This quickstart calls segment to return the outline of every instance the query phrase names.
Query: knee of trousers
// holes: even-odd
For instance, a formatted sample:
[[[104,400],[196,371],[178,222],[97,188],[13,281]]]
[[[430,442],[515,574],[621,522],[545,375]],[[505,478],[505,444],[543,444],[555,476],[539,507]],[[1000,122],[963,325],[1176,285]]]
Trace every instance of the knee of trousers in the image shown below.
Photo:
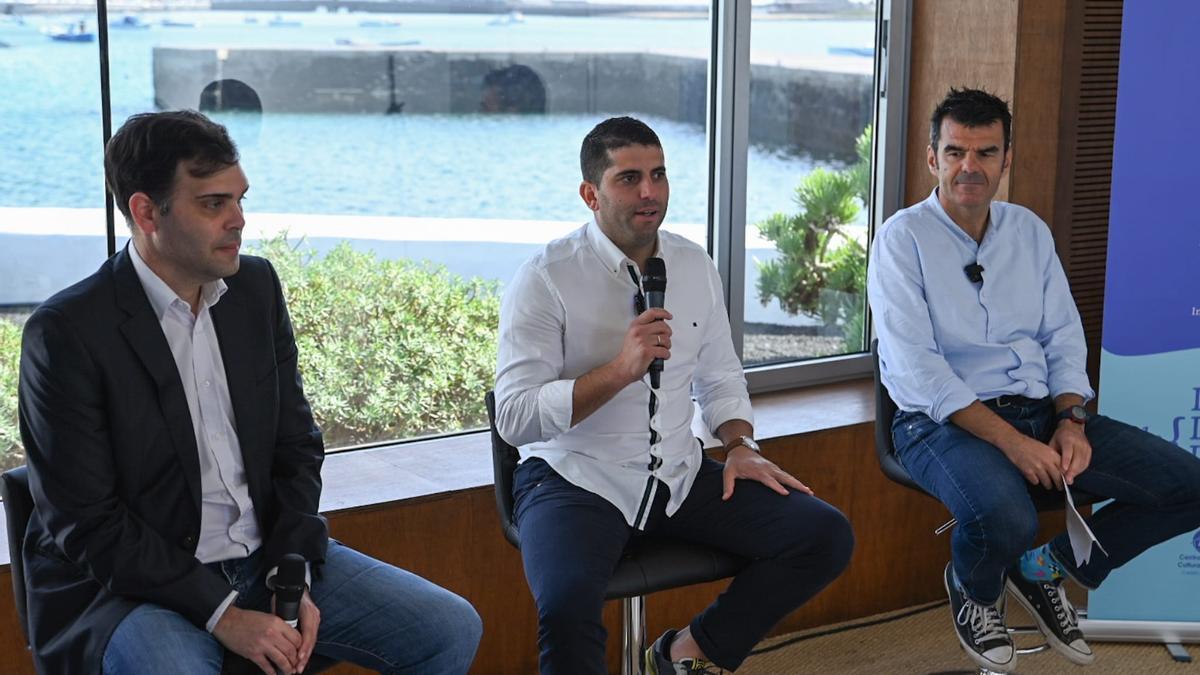
[[[985,551],[989,558],[1001,560],[1014,560],[1032,546],[1036,538],[1039,525],[1036,509],[1030,504],[1016,504],[1000,500],[978,512],[974,518],[959,522],[958,526],[965,537],[975,546]]]
[[[481,618],[473,606],[466,600],[455,595],[455,601],[448,604],[444,611],[444,623],[445,629],[440,636],[441,640],[442,651],[454,652],[464,655],[468,666],[472,660],[482,636],[483,627]]]
[[[831,581],[841,574],[849,564],[855,545],[855,539],[853,529],[848,519],[837,509],[826,504],[823,509],[811,514],[806,514],[804,533],[787,557],[792,566],[803,571],[806,578],[812,579],[815,573],[826,577],[826,582]]]
[[[560,579],[542,588],[536,599],[538,607],[539,624],[543,633],[571,639],[585,632],[587,627],[602,626],[601,620],[607,579],[598,584],[591,581],[585,583],[573,582],[569,579]]]
[[[821,521],[822,529],[821,546],[825,553],[826,567],[832,575],[830,579],[835,578],[841,574],[849,564],[855,545],[855,535],[851,524],[844,514],[831,507]]]

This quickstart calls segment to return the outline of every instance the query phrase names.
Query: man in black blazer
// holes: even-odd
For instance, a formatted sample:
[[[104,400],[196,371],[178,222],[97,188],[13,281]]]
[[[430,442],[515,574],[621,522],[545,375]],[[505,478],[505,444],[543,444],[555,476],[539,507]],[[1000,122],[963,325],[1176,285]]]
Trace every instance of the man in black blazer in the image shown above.
[[[19,387],[20,423],[36,506],[24,546],[31,641],[38,669],[46,673],[218,673],[229,651],[251,661],[265,673],[302,671],[310,663],[345,660],[386,673],[463,673],[470,666],[482,630],[478,616],[465,600],[414,575],[374,560],[328,539],[326,522],[318,513],[323,442],[302,389],[292,328],[277,276],[266,259],[238,255],[244,223],[241,203],[249,186],[226,130],[196,112],[170,112],[135,115],[112,137],[105,154],[106,181],[132,231],[132,242],[91,276],[42,303],[25,325]],[[297,552],[310,566],[297,629],[272,614],[272,581],[281,557]]]

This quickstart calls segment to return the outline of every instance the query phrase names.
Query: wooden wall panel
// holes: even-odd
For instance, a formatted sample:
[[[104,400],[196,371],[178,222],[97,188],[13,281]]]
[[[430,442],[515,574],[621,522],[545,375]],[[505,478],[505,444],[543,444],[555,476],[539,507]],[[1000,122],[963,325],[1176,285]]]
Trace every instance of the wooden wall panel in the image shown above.
[[[926,199],[936,182],[927,169],[926,154],[929,138],[929,118],[935,106],[952,86],[983,88],[1007,100],[1013,97],[1020,0],[963,1],[959,0],[913,0],[912,27],[904,207]],[[996,198],[1007,199],[1008,184],[1005,179]]]
[[[1013,166],[1010,176],[1009,199],[1030,209],[1048,223],[1053,224],[1055,201],[1058,189],[1057,178],[1060,128],[1062,73],[1061,63],[1064,50],[1067,3],[1062,1],[1034,1],[1024,0],[1019,7],[1016,60],[1014,66],[1015,89],[1011,104],[1014,113]]]

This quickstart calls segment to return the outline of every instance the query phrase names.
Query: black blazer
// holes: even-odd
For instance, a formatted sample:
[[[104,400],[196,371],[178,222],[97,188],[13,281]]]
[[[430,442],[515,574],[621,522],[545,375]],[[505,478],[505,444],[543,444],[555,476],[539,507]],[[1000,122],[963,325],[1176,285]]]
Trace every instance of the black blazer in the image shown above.
[[[23,549],[31,641],[38,669],[45,673],[100,673],[102,654],[115,627],[139,603],[152,602],[178,612],[201,628],[232,589],[222,576],[206,568],[194,557],[200,532],[201,494],[199,458],[192,422],[176,363],[126,250],[107,260],[95,274],[50,298],[35,311],[24,328],[19,391],[19,418],[35,505]],[[263,538],[264,564],[274,566],[285,553],[295,552],[318,564],[323,560],[329,533],[318,511],[323,444],[300,384],[295,340],[277,276],[267,260],[243,255],[239,272],[225,280],[229,289],[211,310],[229,387],[248,486]]]

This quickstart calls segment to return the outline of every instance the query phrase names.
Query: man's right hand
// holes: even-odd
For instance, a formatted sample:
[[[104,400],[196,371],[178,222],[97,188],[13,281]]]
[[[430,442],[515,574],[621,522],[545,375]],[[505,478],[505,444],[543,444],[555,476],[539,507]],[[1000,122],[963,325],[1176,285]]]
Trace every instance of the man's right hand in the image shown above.
[[[640,379],[645,375],[652,360],[656,358],[670,359],[670,352],[672,331],[666,321],[673,318],[669,312],[660,308],[651,308],[636,317],[630,325],[624,339],[621,351],[611,363],[622,380],[622,387]]]
[[[1063,481],[1060,455],[1048,445],[1017,432],[1001,449],[1009,459],[1020,471],[1031,484],[1040,485],[1047,489],[1063,490]]]
[[[287,673],[297,672],[299,661],[299,649],[302,643],[301,633],[273,614],[241,609],[231,604],[218,621],[212,633],[223,646],[255,663],[267,675],[275,675],[277,669]]]

